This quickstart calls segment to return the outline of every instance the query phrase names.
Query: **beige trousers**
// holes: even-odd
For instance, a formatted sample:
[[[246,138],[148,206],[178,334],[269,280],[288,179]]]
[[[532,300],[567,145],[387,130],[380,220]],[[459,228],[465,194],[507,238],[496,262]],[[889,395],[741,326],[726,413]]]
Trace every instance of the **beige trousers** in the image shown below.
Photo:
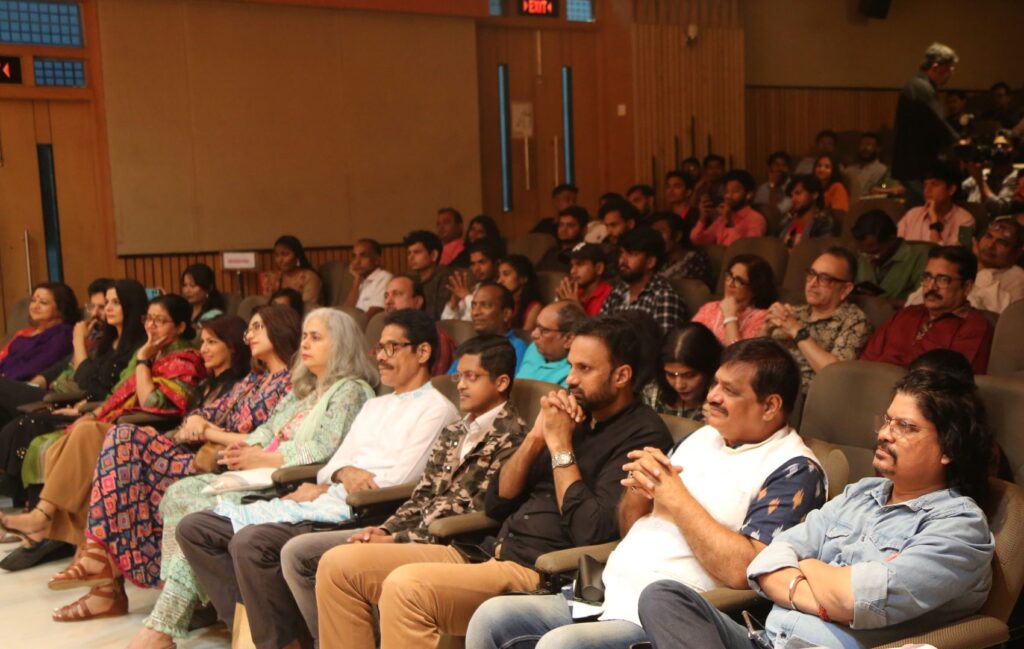
[[[45,456],[45,481],[40,498],[57,507],[47,537],[56,540],[78,545],[84,542],[84,531],[87,521],[87,514],[95,468],[107,432],[113,424],[94,421],[86,421],[76,425],[64,434],[60,439],[47,449]]]
[[[461,636],[465,634],[470,619],[478,606],[492,597],[512,591],[533,591],[539,587],[541,577],[538,572],[510,561],[493,560],[477,564],[467,563],[460,553],[451,547],[428,544],[408,543],[404,544],[347,544],[328,551],[320,561],[316,581],[320,644],[321,649],[373,649],[375,640],[372,604],[378,604],[380,613],[381,649],[434,649],[440,646],[442,634]]]

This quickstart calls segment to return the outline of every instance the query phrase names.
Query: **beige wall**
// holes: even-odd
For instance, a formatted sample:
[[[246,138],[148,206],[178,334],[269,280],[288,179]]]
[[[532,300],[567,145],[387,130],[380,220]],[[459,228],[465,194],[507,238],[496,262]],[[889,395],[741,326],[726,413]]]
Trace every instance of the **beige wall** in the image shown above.
[[[191,0],[101,0],[100,29],[118,254],[129,254],[268,247],[280,233],[295,233],[308,246],[338,245],[368,235],[385,242],[396,242],[411,226],[432,226],[437,206],[452,204],[472,215],[481,205],[475,27],[472,19],[361,12]]]
[[[886,20],[868,20],[857,13],[857,0],[741,0],[741,10],[746,39],[746,83],[750,85],[775,86],[899,88],[915,70],[926,47],[936,39],[953,47],[962,58],[950,87],[982,89],[1001,79],[1016,87],[1024,83],[1024,74],[1019,66],[1020,27],[1024,22],[1024,1],[1012,0],[893,0]]]

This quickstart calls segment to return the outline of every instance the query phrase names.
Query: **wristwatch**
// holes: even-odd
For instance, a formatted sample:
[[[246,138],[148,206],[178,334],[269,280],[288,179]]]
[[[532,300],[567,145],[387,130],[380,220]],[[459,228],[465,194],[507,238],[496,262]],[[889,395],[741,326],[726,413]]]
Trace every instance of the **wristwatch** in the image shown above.
[[[804,340],[808,339],[810,337],[810,333],[808,327],[804,326],[798,331],[794,337],[794,340],[797,344]]]
[[[152,368],[154,360],[150,358],[147,359],[137,358],[137,365],[141,365],[150,368]]]
[[[576,459],[574,453],[569,451],[561,451],[553,454],[552,457],[552,469],[562,468],[570,466],[576,463]]]

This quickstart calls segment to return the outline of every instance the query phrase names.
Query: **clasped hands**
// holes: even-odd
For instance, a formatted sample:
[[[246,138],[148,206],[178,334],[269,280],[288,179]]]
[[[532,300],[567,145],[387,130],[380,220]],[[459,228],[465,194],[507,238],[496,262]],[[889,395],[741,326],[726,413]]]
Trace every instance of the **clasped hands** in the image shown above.
[[[776,302],[769,307],[766,320],[769,326],[779,329],[783,331],[791,338],[795,337],[801,327],[799,322],[793,315],[791,306]]]
[[[629,452],[628,457],[630,461],[623,465],[623,469],[628,475],[620,481],[623,486],[642,495],[651,500],[655,500],[664,505],[677,501],[688,493],[679,475],[683,471],[683,467],[673,464],[670,458],[656,447],[647,447]]]
[[[537,424],[530,434],[538,441],[543,441],[551,452],[572,450],[572,437],[577,425],[585,420],[587,416],[583,408],[569,391],[563,389],[551,392],[541,398],[541,411],[537,419]]]

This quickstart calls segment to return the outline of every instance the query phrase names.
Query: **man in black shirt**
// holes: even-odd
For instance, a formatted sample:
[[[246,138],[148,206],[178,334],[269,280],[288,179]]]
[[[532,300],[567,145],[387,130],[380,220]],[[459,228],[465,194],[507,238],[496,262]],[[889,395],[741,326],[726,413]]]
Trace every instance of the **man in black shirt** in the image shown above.
[[[316,577],[322,649],[374,646],[372,604],[380,606],[380,649],[439,646],[441,634],[463,635],[474,610],[490,597],[512,591],[537,590],[542,576],[532,567],[540,554],[571,547],[606,542],[619,538],[617,515],[623,469],[630,451],[648,445],[667,449],[672,441],[661,418],[636,398],[638,390],[653,377],[640,343],[628,321],[618,315],[593,318],[578,328],[569,353],[568,390],[553,391],[541,400],[542,410],[530,433],[490,485],[484,505],[489,516],[504,521],[496,537],[487,538],[480,548],[492,558],[476,563],[454,547],[430,544],[354,545],[335,548],[322,557]]]

